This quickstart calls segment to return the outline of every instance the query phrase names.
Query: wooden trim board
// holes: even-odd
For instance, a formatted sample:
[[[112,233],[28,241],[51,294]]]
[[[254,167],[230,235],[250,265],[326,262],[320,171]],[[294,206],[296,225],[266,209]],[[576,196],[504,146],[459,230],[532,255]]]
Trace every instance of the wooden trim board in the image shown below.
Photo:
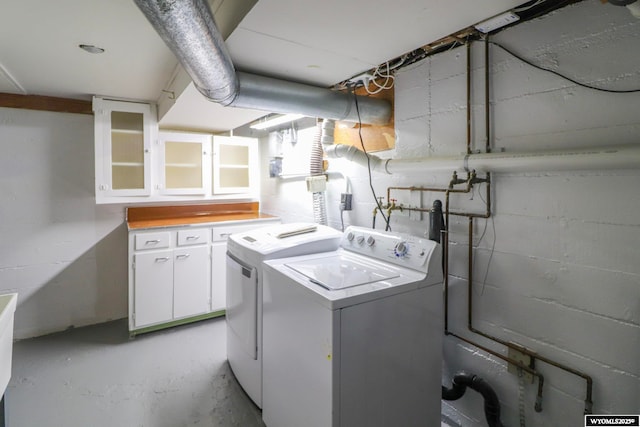
[[[0,107],[46,111],[69,113],[93,115],[92,105],[91,101],[35,95],[27,95],[4,93],[0,93]]]

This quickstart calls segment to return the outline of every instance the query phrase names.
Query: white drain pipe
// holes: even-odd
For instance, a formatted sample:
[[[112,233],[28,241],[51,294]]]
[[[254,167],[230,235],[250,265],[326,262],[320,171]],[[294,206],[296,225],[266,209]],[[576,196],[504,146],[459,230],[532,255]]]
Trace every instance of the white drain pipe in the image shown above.
[[[640,144],[630,145],[541,151],[537,152],[513,152],[483,153],[443,157],[427,157],[412,159],[382,159],[374,155],[369,155],[352,146],[342,145],[324,146],[328,158],[344,158],[365,167],[370,163],[372,171],[390,174],[413,174],[429,172],[469,171],[502,173],[509,172],[533,172],[579,170],[635,169],[640,167]]]

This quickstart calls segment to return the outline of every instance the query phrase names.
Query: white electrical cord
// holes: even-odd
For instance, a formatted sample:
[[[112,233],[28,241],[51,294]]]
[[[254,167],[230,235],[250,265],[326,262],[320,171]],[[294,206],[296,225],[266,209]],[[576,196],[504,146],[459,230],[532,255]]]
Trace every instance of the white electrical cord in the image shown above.
[[[391,73],[389,62],[385,62],[387,63],[378,66],[373,73],[372,78],[364,82],[364,88],[368,94],[376,94],[382,92],[380,91],[391,89],[394,85],[395,77]],[[369,85],[370,83],[374,85],[377,89],[369,90]],[[385,79],[383,83],[381,84],[376,81],[376,79]],[[382,67],[387,67],[385,72],[382,71]]]

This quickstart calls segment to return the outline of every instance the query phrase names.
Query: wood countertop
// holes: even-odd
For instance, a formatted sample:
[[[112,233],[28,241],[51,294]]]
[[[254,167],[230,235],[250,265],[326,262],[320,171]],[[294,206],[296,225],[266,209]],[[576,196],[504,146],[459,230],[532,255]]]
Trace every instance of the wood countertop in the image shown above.
[[[260,213],[258,201],[247,203],[215,204],[145,207],[137,207],[127,208],[127,225],[129,229],[137,229],[154,228],[189,225],[224,222],[269,219],[277,218],[274,216]]]

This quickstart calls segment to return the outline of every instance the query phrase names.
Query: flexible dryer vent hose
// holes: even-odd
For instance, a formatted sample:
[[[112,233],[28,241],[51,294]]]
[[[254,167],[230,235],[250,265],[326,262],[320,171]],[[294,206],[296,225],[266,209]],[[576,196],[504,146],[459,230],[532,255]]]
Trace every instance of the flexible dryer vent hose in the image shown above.
[[[315,132],[310,157],[310,176],[318,176],[324,174],[323,165],[323,150],[321,142],[322,134],[322,128],[320,123],[318,123]],[[325,193],[323,192],[313,192],[313,207],[314,221],[322,225],[327,225],[327,217]]]

